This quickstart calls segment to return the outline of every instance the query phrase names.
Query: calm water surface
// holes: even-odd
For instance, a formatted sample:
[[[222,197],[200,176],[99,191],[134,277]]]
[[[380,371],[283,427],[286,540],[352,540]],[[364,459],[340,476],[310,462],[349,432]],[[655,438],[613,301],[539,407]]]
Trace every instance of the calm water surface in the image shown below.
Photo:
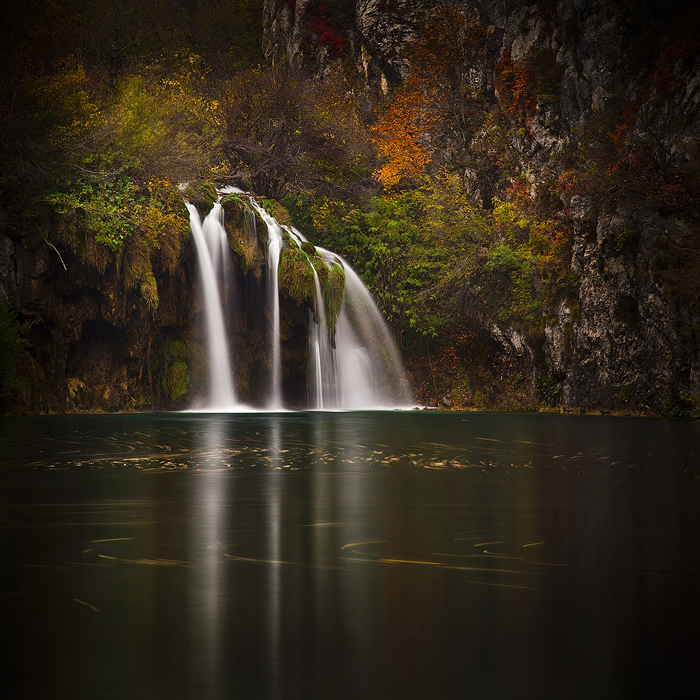
[[[653,688],[661,692],[697,664],[700,603],[700,425],[662,420],[580,416],[431,413],[307,413],[243,415],[149,414],[0,419],[0,603],[6,697],[91,699],[270,698],[274,699],[609,698],[639,697]]]

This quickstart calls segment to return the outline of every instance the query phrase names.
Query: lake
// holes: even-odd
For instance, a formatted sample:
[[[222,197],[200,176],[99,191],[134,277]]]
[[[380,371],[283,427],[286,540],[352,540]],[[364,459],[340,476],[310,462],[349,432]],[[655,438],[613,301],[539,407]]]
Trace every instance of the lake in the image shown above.
[[[407,412],[80,415],[0,419],[0,597],[6,685],[20,698],[247,699],[633,698],[672,687],[675,678],[697,667],[700,613],[700,424],[670,420],[589,416],[411,411]]]

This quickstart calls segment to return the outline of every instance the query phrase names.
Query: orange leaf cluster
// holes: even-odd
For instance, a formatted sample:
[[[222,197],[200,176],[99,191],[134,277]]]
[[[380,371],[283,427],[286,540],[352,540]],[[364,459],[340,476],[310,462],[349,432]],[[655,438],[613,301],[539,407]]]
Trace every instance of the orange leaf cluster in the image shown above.
[[[607,138],[611,141],[614,146],[618,147],[622,145],[626,135],[633,125],[636,119],[639,108],[639,104],[633,104],[635,105],[628,106],[623,110],[622,119],[611,131],[606,134]]]
[[[423,174],[432,157],[429,145],[434,135],[446,121],[463,119],[468,112],[471,101],[468,72],[485,45],[489,33],[474,16],[462,10],[456,4],[446,4],[433,12],[426,23],[419,38],[406,52],[407,76],[403,87],[397,91],[378,123],[372,129],[372,139],[386,163],[373,174],[386,189],[394,188],[403,180],[415,180]]]
[[[405,89],[400,92],[391,103],[383,118],[371,128],[373,142],[386,162],[373,174],[387,190],[398,185],[403,178],[413,179],[421,177],[430,158],[430,154],[421,141],[423,110],[422,100],[419,92]]]

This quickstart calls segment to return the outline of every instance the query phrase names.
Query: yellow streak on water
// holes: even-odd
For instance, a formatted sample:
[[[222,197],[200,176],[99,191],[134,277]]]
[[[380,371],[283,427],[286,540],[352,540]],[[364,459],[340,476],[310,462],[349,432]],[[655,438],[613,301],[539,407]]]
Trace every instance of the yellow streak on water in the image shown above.
[[[497,544],[501,544],[506,542],[504,541],[489,541],[491,542],[486,542],[475,544],[472,546],[477,547],[490,545]]]
[[[110,560],[145,565],[164,566],[187,567],[191,565],[186,562],[178,560],[162,559],[157,558],[155,559],[138,559],[138,560],[115,557],[101,554],[97,557]]]
[[[367,544],[372,544],[383,543],[387,540],[373,540],[371,541],[366,541],[346,544],[341,547],[341,551],[349,548]]]
[[[341,567],[322,564],[310,564],[298,562],[265,559],[246,557],[242,557],[223,553],[225,557],[235,561],[246,562],[270,564],[281,565],[301,566],[308,568],[332,570],[341,570]]]

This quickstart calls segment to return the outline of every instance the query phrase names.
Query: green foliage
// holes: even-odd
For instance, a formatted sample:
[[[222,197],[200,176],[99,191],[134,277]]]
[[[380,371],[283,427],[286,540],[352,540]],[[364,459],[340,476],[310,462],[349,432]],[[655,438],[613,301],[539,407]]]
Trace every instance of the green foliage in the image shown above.
[[[488,251],[486,263],[484,265],[484,270],[491,272],[504,273],[514,272],[521,269],[523,263],[522,256],[517,252],[507,245],[502,243],[496,245]]]
[[[322,244],[347,257],[363,278],[386,318],[398,329],[433,337],[459,310],[456,301],[465,278],[474,272],[489,236],[489,225],[470,203],[459,178],[446,173],[425,181],[423,188],[390,198],[374,198],[368,210],[325,198],[318,200],[301,199],[287,204],[296,225],[311,233]]]
[[[561,397],[561,391],[558,385],[553,381],[551,377],[544,375],[542,375],[536,378],[535,383],[539,396],[542,401],[551,405],[558,403]]]
[[[154,353],[153,369],[154,395],[158,406],[169,408],[183,408],[189,400],[200,391],[204,383],[206,367],[206,353],[203,347],[197,343],[184,339],[170,340],[163,341]]]
[[[137,220],[143,211],[145,199],[132,179],[123,175],[119,180],[95,183],[88,181],[67,182],[66,186],[72,188],[66,192],[52,192],[46,197],[57,213],[64,214],[71,210],[77,210],[84,218],[85,224],[94,234],[96,240],[114,250],[123,245],[125,238],[132,235],[136,227]]]
[[[201,91],[205,76],[205,69],[196,56],[190,55],[187,66],[181,70],[162,75],[160,66],[154,65],[143,73],[124,78],[115,94],[103,107],[93,141],[81,151],[84,166],[91,171],[105,172],[119,170],[125,171],[140,179],[166,178],[182,182],[218,174],[216,150],[221,140],[221,133],[217,126],[219,103]]]
[[[416,206],[409,194],[395,199],[376,199],[372,201],[372,208],[368,211],[326,199],[311,205],[310,213],[313,229],[321,243],[347,257],[358,270],[388,320],[398,324],[409,326],[412,318],[415,325],[422,322],[421,303],[413,304],[415,294],[425,286],[425,266],[420,263],[417,247],[420,243],[419,229],[414,222]],[[293,217],[297,212],[295,208],[292,212]]]
[[[19,385],[19,378],[17,374],[17,365],[26,342],[25,337],[29,331],[29,323],[19,321],[15,312],[8,308],[4,303],[0,303],[0,398],[8,398]]]
[[[523,183],[517,183],[506,195],[508,200],[497,203],[492,212],[492,237],[484,264],[477,276],[486,293],[484,300],[494,318],[502,323],[516,326],[532,339],[542,335],[547,318],[562,298],[572,305],[578,286],[578,280],[570,266],[572,233],[569,224],[555,216],[539,217],[535,203]]]
[[[688,413],[686,409],[679,405],[669,402],[664,407],[661,413],[663,417],[674,420],[680,420],[684,419],[688,417]]]

